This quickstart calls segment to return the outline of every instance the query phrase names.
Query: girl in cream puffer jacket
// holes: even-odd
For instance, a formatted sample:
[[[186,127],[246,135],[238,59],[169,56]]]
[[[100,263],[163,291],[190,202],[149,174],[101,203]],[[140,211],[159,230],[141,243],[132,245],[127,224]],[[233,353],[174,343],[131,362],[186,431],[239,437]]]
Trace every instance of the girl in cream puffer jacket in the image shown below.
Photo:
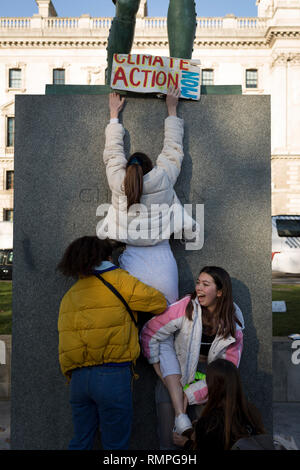
[[[107,178],[112,194],[112,202],[107,215],[98,225],[97,234],[99,238],[109,238],[126,243],[126,249],[119,259],[120,266],[145,283],[162,291],[166,297],[169,304],[177,300],[178,296],[178,274],[177,265],[169,243],[169,239],[172,233],[181,233],[183,229],[192,231],[197,225],[184,209],[175,193],[174,186],[180,172],[183,158],[183,120],[177,117],[177,109],[179,90],[172,90],[168,93],[166,101],[168,116],[165,120],[165,132],[163,149],[154,166],[148,156],[141,153],[133,154],[127,162],[124,150],[124,128],[117,120],[124,103],[116,93],[111,94],[109,103],[111,120],[106,129],[106,140],[103,158],[106,168]],[[131,223],[137,218],[136,209],[138,209],[139,234],[129,228],[137,225]]]
[[[124,140],[125,130],[118,118],[119,112],[113,109],[119,104],[121,110],[124,102],[118,100],[118,95],[112,93],[110,98],[111,119],[105,130],[106,139],[103,160],[106,167],[107,180],[112,193],[112,202],[107,215],[99,224],[97,228],[97,235],[101,238],[111,238],[135,246],[153,246],[166,239],[173,233],[180,233],[184,228],[189,229],[196,227],[196,223],[184,210],[174,190],[174,186],[180,173],[184,155],[183,148],[184,120],[177,116],[176,109],[179,95],[170,91],[167,100],[168,116],[165,120],[164,129],[165,133],[163,148],[153,167],[151,160],[145,155],[138,152],[134,154],[127,161],[124,150]],[[128,203],[130,198],[126,189],[126,178],[131,169],[135,179],[138,179],[141,166],[142,168],[142,192],[134,203],[141,206],[131,208]],[[136,209],[142,225],[139,229],[139,236],[130,230],[130,224],[136,217]],[[176,216],[172,217],[172,211],[175,211]],[[160,205],[159,209],[154,205]],[[170,232],[168,237],[164,236]]]
[[[169,116],[165,119],[165,133],[163,150],[159,156],[154,167],[150,159],[146,155],[139,153],[133,154],[127,162],[124,151],[124,128],[117,120],[124,103],[116,93],[111,94],[109,102],[111,121],[106,130],[106,140],[103,158],[106,166],[107,178],[112,194],[112,203],[107,216],[97,229],[97,235],[101,238],[109,237],[127,243],[126,249],[119,259],[120,267],[126,270],[143,282],[161,291],[165,296],[169,305],[178,299],[178,268],[169,243],[170,234],[185,231],[194,232],[194,228],[199,231],[199,227],[186,212],[180,203],[174,190],[174,185],[179,175],[183,158],[183,120],[177,117],[177,110],[179,90],[170,89],[167,94],[166,103]],[[131,232],[129,228],[136,215],[137,207],[139,211],[139,237],[135,231]],[[174,362],[178,363],[171,341],[167,340],[162,346],[173,356]]]

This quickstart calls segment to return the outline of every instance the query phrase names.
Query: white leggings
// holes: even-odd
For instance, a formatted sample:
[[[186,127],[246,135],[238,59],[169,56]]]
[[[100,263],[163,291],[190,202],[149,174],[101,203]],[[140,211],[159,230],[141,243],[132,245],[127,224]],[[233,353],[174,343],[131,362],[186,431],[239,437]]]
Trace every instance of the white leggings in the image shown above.
[[[124,269],[144,283],[162,292],[166,297],[168,304],[178,301],[178,271],[177,264],[172,251],[168,240],[164,240],[156,245],[143,247],[127,245],[126,249],[119,258],[120,267]],[[173,374],[181,374],[181,369],[174,348],[174,339],[172,335],[165,341],[160,343],[160,366],[163,377]]]
[[[178,300],[178,273],[177,264],[170,247],[169,241],[166,240],[156,245],[149,247],[139,247],[127,245],[126,249],[119,258],[119,266],[124,269],[144,283],[161,291],[166,297],[168,305]],[[172,441],[172,431],[174,424],[175,412],[168,391],[164,386],[161,380],[158,379],[155,392],[155,398],[157,414],[157,429],[159,440],[160,450],[172,450],[176,449]],[[173,335],[166,340],[160,343],[160,367],[163,377],[173,374],[181,374],[181,369],[174,348],[174,339]]]
[[[177,264],[172,251],[168,240],[165,240],[153,246],[135,246],[127,245],[125,251],[119,256],[119,264],[121,268],[127,271],[133,276],[137,278],[142,282],[150,286],[155,288],[164,294],[169,305],[178,300],[178,271]]]

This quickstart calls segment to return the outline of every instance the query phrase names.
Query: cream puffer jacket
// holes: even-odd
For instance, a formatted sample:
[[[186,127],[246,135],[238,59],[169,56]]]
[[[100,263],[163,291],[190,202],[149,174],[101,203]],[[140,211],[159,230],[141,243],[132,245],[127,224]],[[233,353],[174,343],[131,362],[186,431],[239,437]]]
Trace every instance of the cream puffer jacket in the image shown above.
[[[106,142],[103,157],[106,168],[107,180],[112,193],[112,203],[105,218],[97,225],[97,234],[100,239],[109,238],[138,246],[147,246],[156,244],[164,239],[169,239],[172,233],[179,233],[183,230],[194,230],[197,225],[184,209],[179,200],[174,190],[175,183],[179,175],[184,154],[183,147],[184,121],[176,116],[169,116],[165,121],[164,145],[161,153],[158,157],[154,168],[144,176],[143,193],[140,204],[128,209],[124,189],[124,183],[127,161],[124,151],[124,127],[119,123],[110,123],[106,128]],[[138,239],[136,235],[137,217],[136,209],[138,209],[139,231]],[[158,208],[152,205],[165,205]]]

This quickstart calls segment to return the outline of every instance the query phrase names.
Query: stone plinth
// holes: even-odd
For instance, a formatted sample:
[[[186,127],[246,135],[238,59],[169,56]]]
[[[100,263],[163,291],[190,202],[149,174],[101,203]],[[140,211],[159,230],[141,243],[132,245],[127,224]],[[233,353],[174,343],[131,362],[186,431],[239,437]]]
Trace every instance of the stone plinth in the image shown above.
[[[99,204],[111,201],[102,159],[105,127],[109,118],[107,96],[32,96],[16,96],[14,259],[12,383],[12,449],[66,449],[72,433],[71,412],[68,400],[68,386],[59,370],[57,322],[60,299],[71,284],[55,273],[55,268],[64,250],[71,241],[80,236],[94,234],[97,222],[96,211]],[[182,203],[205,204],[205,241],[202,251],[186,251],[178,241],[172,242],[180,273],[180,295],[193,290],[194,281],[201,267],[208,264],[223,266],[232,275],[235,301],[243,311],[246,324],[243,354],[240,369],[244,386],[248,396],[261,410],[265,424],[270,431],[272,427],[272,392],[271,259],[270,100],[268,96],[220,96],[206,95],[198,102],[180,102],[178,114],[185,119],[184,160],[181,174],[176,185],[176,191]],[[161,150],[163,141],[163,120],[166,115],[165,102],[157,99],[128,98],[122,118],[126,130],[125,145],[127,154],[141,149],[155,160]],[[137,368],[140,378],[135,384],[135,415],[131,449],[157,449],[154,397],[154,373],[141,357]]]

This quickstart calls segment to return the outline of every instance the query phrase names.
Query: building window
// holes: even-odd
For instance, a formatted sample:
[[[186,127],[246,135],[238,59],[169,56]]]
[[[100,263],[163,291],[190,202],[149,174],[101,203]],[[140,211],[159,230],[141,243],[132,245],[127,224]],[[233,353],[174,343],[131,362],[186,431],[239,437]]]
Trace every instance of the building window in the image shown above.
[[[213,69],[203,69],[202,72],[202,85],[213,85],[214,83]]]
[[[246,72],[246,88],[257,88],[258,86],[258,70],[256,69],[247,69]]]
[[[4,209],[3,218],[4,221],[8,221],[12,222],[13,220],[13,209]]]
[[[7,120],[7,137],[6,146],[9,147],[14,147],[14,143],[15,127],[15,118],[13,117],[8,117]]]
[[[53,72],[53,84],[57,85],[61,85],[65,84],[65,70],[63,69],[54,69]]]
[[[6,174],[6,190],[14,189],[14,171],[7,171]]]
[[[18,89],[22,88],[22,70],[20,69],[14,68],[16,69],[9,69],[9,88]]]

